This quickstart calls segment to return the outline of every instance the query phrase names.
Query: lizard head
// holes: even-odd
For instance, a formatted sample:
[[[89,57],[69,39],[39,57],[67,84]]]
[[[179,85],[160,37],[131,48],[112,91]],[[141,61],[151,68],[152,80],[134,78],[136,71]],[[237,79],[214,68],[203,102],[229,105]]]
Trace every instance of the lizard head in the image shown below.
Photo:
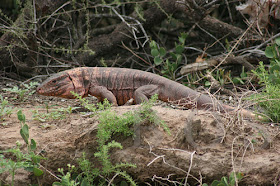
[[[66,98],[71,99],[75,98],[71,91],[76,92],[80,95],[82,95],[83,97],[84,92],[80,92],[78,88],[80,86],[76,85],[75,87],[76,82],[74,81],[73,80],[71,76],[67,71],[63,71],[52,76],[45,80],[42,84],[38,86],[36,91],[37,91],[38,94],[46,96],[52,96]]]

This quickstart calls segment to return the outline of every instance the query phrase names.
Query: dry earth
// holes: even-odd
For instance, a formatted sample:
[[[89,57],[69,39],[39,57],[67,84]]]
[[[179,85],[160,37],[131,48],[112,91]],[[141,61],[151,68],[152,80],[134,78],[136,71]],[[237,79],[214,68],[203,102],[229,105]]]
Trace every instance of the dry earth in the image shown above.
[[[172,185],[183,183],[181,179],[187,179],[192,186],[201,183],[210,183],[215,179],[220,180],[222,176],[229,175],[231,171],[241,172],[245,175],[239,185],[280,185],[280,130],[279,125],[266,124],[256,121],[249,121],[233,115],[220,115],[214,112],[174,109],[161,104],[153,107],[157,114],[171,128],[171,135],[167,134],[162,128],[152,125],[140,125],[141,139],[140,144],[136,144],[132,137],[113,136],[113,139],[121,143],[124,149],[111,151],[112,162],[127,162],[136,164],[138,168],[132,168],[125,170],[139,183],[165,184]],[[38,152],[48,159],[41,162],[45,173],[38,181],[43,185],[49,185],[57,179],[50,173],[57,174],[57,168],[65,168],[68,163],[77,164],[76,160],[85,151],[94,162],[92,156],[96,149],[96,131],[98,124],[97,117],[86,117],[79,113],[72,113],[67,119],[47,122],[42,123],[32,119],[32,110],[45,111],[43,103],[47,101],[49,105],[57,105],[57,108],[77,105],[79,101],[36,96],[34,96],[26,102],[14,105],[16,108],[14,112],[0,127],[0,151],[15,147],[17,141],[24,144],[19,132],[20,125],[15,113],[19,108],[25,113],[30,130],[30,137],[36,139]],[[34,180],[31,175],[23,170],[19,170],[16,175],[16,185],[26,185],[39,182]],[[137,109],[139,105],[134,106],[123,106],[112,109],[120,114]],[[11,179],[10,174],[4,173],[0,178],[5,183],[9,183]],[[11,97],[5,93],[1,95]],[[25,145],[21,149],[26,150]]]

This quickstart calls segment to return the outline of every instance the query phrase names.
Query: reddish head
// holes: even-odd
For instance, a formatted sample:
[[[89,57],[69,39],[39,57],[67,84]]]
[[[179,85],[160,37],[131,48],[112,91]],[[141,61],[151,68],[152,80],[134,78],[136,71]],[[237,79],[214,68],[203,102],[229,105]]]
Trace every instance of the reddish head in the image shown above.
[[[86,89],[84,86],[83,80],[77,77],[77,74],[74,73],[73,70],[68,70],[56,74],[52,76],[45,80],[42,84],[37,87],[37,93],[41,95],[48,96],[53,96],[66,98],[70,99],[74,99],[76,97],[70,92],[72,91],[77,93],[82,96],[86,96]]]

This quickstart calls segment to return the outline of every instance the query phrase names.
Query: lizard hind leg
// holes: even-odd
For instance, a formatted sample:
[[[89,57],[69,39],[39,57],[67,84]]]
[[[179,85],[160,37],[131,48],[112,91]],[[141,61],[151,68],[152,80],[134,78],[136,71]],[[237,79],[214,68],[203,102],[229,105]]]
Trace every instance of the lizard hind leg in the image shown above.
[[[138,104],[142,103],[143,102],[148,101],[148,97],[149,99],[152,95],[157,94],[159,93],[159,89],[158,85],[154,85],[153,84],[149,85],[144,85],[136,89],[134,93],[135,97],[135,103]]]

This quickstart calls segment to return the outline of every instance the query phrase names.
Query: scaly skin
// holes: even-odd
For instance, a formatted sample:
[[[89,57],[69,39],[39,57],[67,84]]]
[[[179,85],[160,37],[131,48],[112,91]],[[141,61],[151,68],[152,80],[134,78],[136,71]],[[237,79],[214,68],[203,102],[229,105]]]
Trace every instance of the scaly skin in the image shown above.
[[[199,93],[183,85],[158,75],[143,71],[123,68],[88,67],[82,67],[80,68],[76,68],[58,73],[44,81],[37,89],[37,93],[46,96],[53,96],[67,98],[71,99],[76,98],[69,92],[73,91],[84,97],[88,96],[89,94],[96,97],[102,102],[106,97],[113,105],[123,105],[132,98],[136,104],[137,104],[147,100],[153,95],[158,94],[158,99],[167,102],[174,102],[189,108],[197,107],[199,109],[205,109],[218,110],[222,112],[231,111],[235,110],[235,108],[223,104],[210,98],[209,96]],[[242,112],[244,116],[252,118],[256,116],[251,112],[243,109]]]

